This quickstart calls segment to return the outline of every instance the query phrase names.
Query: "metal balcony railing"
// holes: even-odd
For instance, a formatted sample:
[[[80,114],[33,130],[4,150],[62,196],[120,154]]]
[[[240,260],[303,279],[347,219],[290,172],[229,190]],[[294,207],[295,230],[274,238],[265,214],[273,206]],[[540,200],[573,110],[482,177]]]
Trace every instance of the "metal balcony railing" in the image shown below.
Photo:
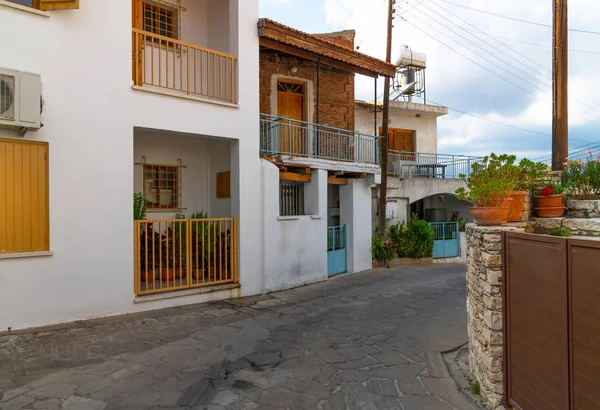
[[[481,161],[483,157],[423,153],[396,151],[389,151],[388,156],[388,175],[404,178],[426,177],[448,179],[459,179],[461,174],[468,176],[472,171],[472,165]]]
[[[355,131],[345,130],[318,124],[265,114],[261,114],[260,122],[261,128],[260,134],[261,152],[268,155],[285,155],[345,162],[379,164],[379,137],[360,133]]]

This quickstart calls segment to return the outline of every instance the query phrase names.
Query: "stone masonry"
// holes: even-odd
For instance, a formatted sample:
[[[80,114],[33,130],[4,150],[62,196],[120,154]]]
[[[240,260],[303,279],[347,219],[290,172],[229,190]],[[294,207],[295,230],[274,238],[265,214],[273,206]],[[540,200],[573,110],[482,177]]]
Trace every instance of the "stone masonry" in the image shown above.
[[[471,374],[480,383],[482,400],[491,409],[501,408],[503,393],[503,339],[502,298],[502,231],[525,232],[529,229],[527,223],[516,223],[497,227],[485,227],[472,224],[467,225],[467,301],[469,346],[470,344],[469,362]]]

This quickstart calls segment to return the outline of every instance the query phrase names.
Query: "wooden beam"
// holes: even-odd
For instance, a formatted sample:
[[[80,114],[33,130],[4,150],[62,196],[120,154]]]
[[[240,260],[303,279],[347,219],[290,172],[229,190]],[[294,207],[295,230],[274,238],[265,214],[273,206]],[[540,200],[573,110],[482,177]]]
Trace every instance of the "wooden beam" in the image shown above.
[[[289,172],[280,172],[280,180],[288,181],[307,182],[311,182],[311,175],[302,174]]]
[[[333,185],[348,185],[348,179],[342,178],[338,178],[334,176],[329,176],[328,179],[328,184]]]

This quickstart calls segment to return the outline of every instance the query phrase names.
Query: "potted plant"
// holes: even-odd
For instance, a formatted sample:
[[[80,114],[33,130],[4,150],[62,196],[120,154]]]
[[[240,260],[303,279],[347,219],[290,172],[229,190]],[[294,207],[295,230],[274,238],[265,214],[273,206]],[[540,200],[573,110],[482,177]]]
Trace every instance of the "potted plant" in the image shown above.
[[[594,157],[591,151],[587,159],[567,160],[562,176],[563,182],[567,187],[568,204],[569,214],[571,216],[582,218],[600,218],[600,155]]]
[[[521,170],[519,167],[515,166],[516,156],[512,155],[497,155],[493,153],[489,156],[484,157],[481,163],[476,163],[472,165],[473,170],[469,176],[461,175],[462,179],[466,182],[468,188],[460,188],[456,192],[458,198],[472,202],[476,205],[470,211],[476,223],[483,226],[500,225],[507,223],[509,214],[510,194],[519,183]]]
[[[163,237],[163,267],[161,275],[163,281],[173,281],[178,279],[182,281],[185,276],[186,256],[186,226],[185,215],[176,215],[176,221],[169,222],[166,233]]]
[[[133,217],[139,227],[139,257],[140,277],[142,282],[147,282],[154,281],[157,268],[159,264],[160,255],[162,240],[160,233],[155,231],[153,223],[141,222],[146,220],[147,207],[142,193],[135,193],[133,204]]]
[[[537,182],[541,180],[548,169],[548,165],[541,162],[536,163],[526,158],[520,161],[519,166],[521,170],[519,176],[518,184],[515,189],[510,194],[511,201],[510,201],[508,221],[511,222],[527,221],[529,219],[529,215],[524,215],[523,213],[525,200],[533,191]]]
[[[535,210],[538,217],[545,218],[550,218],[559,217],[563,215],[566,208],[563,203],[564,192],[565,190],[564,186],[560,184],[548,184],[535,195]]]

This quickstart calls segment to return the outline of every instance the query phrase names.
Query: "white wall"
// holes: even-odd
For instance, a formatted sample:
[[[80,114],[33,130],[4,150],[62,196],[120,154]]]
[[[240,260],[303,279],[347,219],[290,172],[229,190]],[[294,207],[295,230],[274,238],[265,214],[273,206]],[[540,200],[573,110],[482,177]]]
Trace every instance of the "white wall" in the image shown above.
[[[266,291],[276,291],[327,279],[327,170],[313,170],[311,183],[305,184],[305,195],[306,211],[311,213],[311,216],[289,217],[279,217],[279,170],[274,164],[262,159],[262,177],[264,193],[264,221],[265,241],[264,245],[265,287]]]
[[[182,185],[182,200],[183,214],[188,215],[202,211],[207,212],[210,218],[231,217],[231,202],[230,198],[220,199],[216,197],[216,172],[231,171],[230,159],[231,159],[230,141],[204,138],[200,136],[179,136],[175,134],[149,130],[136,130],[134,137],[134,163],[142,163],[145,156],[147,164],[160,164],[177,166],[180,158],[184,167],[181,171]],[[143,192],[143,165],[134,165],[134,192]],[[150,211],[146,214],[148,219],[158,219],[173,218],[177,212]]]
[[[35,133],[28,133],[24,139],[49,142],[50,186],[50,244],[53,256],[42,258],[0,260],[0,328],[20,328],[165,307],[239,295],[225,292],[135,304],[133,300],[133,251],[132,194],[134,190],[134,127],[198,134],[232,139],[232,215],[240,218],[240,267],[241,295],[262,293],[262,203],[259,151],[258,80],[259,76],[257,28],[258,0],[232,0],[231,20],[239,19],[239,31],[236,30],[240,73],[244,73],[244,80],[238,87],[240,106],[236,108],[132,90],[131,59],[131,4],[122,0],[82,1],[80,10],[48,12],[46,17],[0,5],[0,38],[14,39],[2,45],[1,66],[42,74],[44,101],[43,128]],[[1,130],[0,137],[18,138],[15,132]],[[26,36],[14,35],[26,31]]]
[[[412,130],[416,130],[416,152],[429,153],[437,153],[437,117],[420,114],[420,117],[416,117],[417,113],[411,113],[401,109],[390,108],[390,120],[389,127],[399,129]],[[374,111],[359,107],[355,109],[355,129],[359,132],[372,135],[374,131]],[[377,116],[378,122],[378,129],[382,124],[382,113],[378,112]]]
[[[446,209],[448,220],[451,220],[453,212],[458,212],[459,216],[465,220],[465,222],[473,222],[473,220],[469,210],[472,206],[470,202],[457,199],[453,194],[441,194],[430,197],[424,199],[424,209]],[[443,201],[440,201],[440,196],[443,196]]]
[[[371,188],[367,183],[366,179],[349,179],[348,185],[340,186],[341,218],[341,225],[347,224],[347,246],[348,260],[347,270],[352,273],[364,271],[372,268],[372,255],[371,248],[372,242],[371,195]]]

